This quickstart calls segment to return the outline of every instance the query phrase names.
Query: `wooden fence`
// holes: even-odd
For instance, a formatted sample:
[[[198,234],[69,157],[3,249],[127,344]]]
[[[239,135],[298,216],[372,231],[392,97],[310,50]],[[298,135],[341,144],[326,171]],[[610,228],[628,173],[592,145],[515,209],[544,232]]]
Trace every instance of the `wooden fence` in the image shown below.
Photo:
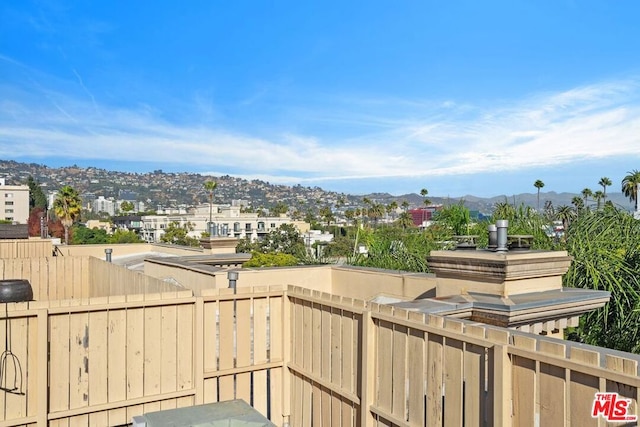
[[[284,290],[280,287],[247,289],[235,296],[227,289],[209,291],[205,297],[193,297],[191,291],[70,300],[8,304],[0,322],[0,343],[10,336],[8,347],[18,364],[8,366],[8,389],[21,382],[13,394],[0,392],[0,425],[102,426],[128,424],[133,416],[147,412],[231,399],[242,398],[281,424],[283,409],[283,320]]]
[[[292,346],[288,366],[291,373],[291,426],[298,426],[504,426],[605,426],[604,420],[591,417],[595,392],[615,392],[632,401],[631,413],[637,414],[640,381],[636,356],[470,322],[439,317],[351,299],[291,286],[288,291]]]
[[[3,259],[26,258],[40,258],[52,256],[53,247],[51,240],[31,239],[18,239],[14,240],[0,240],[0,258]]]
[[[162,280],[131,271],[124,267],[91,257],[65,257],[0,259],[0,279],[25,279],[30,281],[33,291],[33,297],[35,301],[46,300],[76,299],[120,295],[135,295],[148,293],[169,292],[183,289]]]
[[[121,425],[146,412],[239,398],[246,400],[278,425],[305,426],[454,426],[605,425],[590,415],[595,392],[614,391],[633,401],[631,411],[637,413],[639,378],[635,357],[454,319],[430,316],[301,288],[280,286],[209,290],[195,298],[190,291],[183,291],[7,304],[0,308],[0,341],[16,360],[3,375],[1,387],[17,389],[12,393],[0,391],[0,426],[36,425],[69,426]]]

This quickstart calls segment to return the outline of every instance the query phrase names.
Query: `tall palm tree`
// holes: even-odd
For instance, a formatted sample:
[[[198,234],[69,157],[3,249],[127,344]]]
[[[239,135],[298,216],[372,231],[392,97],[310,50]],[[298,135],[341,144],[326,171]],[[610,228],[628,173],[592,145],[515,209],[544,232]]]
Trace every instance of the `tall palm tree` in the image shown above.
[[[425,206],[427,206],[431,204],[431,201],[428,197],[427,199],[428,191],[426,188],[422,188],[420,192],[421,196],[425,197],[424,198],[423,202]]]
[[[406,212],[407,211],[409,206],[409,202],[407,200],[403,200],[401,204],[402,209]]]
[[[584,188],[581,193],[584,199],[584,203],[585,207],[588,207],[588,198],[592,196],[593,196],[593,194],[592,190],[588,188]]]
[[[545,184],[544,185],[543,181],[538,179],[538,180],[535,181],[533,185],[537,190],[537,209],[539,212],[540,208],[540,192],[541,188],[543,188]]]
[[[640,171],[634,169],[633,171],[627,172],[627,175],[623,178],[622,183],[622,191],[627,198],[631,201],[635,203],[635,211],[639,210],[638,209],[638,186],[640,183]]]
[[[601,202],[604,198],[604,192],[599,190],[596,190],[593,195],[594,199],[597,203],[597,209],[600,209]]]
[[[607,201],[606,200],[606,189],[607,187],[612,185],[612,181],[607,177],[603,177],[599,180],[598,184],[603,187],[603,200]]]
[[[217,187],[217,183],[215,181],[209,180],[204,183],[204,188],[209,194],[209,208],[210,213],[209,218],[209,227],[211,226],[212,220],[212,211],[213,197],[214,191]]]
[[[73,224],[74,221],[80,216],[82,205],[78,192],[73,188],[67,185],[62,187],[59,191],[54,201],[53,207],[55,215],[60,219],[64,228],[65,238],[65,243],[69,245],[69,229]]]

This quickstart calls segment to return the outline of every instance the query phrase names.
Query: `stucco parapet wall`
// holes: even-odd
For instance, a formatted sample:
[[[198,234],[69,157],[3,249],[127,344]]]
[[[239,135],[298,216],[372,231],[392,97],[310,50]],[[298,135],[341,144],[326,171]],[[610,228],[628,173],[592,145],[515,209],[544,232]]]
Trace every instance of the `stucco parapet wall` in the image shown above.
[[[241,254],[229,254],[203,255],[180,257],[153,257],[145,258],[145,262],[169,266],[194,271],[205,274],[214,274],[223,270],[227,270],[222,266],[241,264],[247,261],[251,258],[250,254],[239,253]]]
[[[471,279],[478,281],[496,283],[502,283],[506,281],[555,276],[561,276],[567,272],[572,260],[566,251],[545,251],[497,252],[479,250],[475,251],[432,251],[427,259],[429,267],[438,278],[448,278]]]

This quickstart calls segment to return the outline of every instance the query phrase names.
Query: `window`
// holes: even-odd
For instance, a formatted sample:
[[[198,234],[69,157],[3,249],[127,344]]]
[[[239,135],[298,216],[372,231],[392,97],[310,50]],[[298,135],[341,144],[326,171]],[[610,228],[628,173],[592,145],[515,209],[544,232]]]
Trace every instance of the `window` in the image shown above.
[[[263,222],[258,222],[258,226],[257,224],[258,231],[265,231],[265,223]]]
[[[276,228],[276,224],[275,223],[271,223],[270,226],[272,229],[275,228]]]
[[[5,193],[5,198],[13,198],[13,193]]]
[[[12,209],[5,209],[5,213],[14,213],[14,210]]]
[[[5,219],[8,221],[13,221],[14,218],[12,217],[6,217]]]
[[[164,229],[165,228],[165,224],[160,224],[160,229]]]
[[[252,230],[251,223],[245,223],[245,231],[250,231]]]
[[[240,230],[240,223],[236,222],[234,224],[234,232],[239,232]]]
[[[5,201],[5,205],[7,206],[11,206],[15,204],[14,203],[13,201]]]

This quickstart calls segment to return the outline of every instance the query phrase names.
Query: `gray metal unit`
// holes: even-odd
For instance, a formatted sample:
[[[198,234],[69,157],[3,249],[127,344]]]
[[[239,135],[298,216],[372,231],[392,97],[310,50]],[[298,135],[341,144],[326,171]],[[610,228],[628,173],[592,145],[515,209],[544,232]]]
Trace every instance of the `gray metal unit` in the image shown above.
[[[141,416],[133,417],[132,422],[134,427],[242,427],[276,427],[268,419],[242,400],[227,401],[148,413]]]

